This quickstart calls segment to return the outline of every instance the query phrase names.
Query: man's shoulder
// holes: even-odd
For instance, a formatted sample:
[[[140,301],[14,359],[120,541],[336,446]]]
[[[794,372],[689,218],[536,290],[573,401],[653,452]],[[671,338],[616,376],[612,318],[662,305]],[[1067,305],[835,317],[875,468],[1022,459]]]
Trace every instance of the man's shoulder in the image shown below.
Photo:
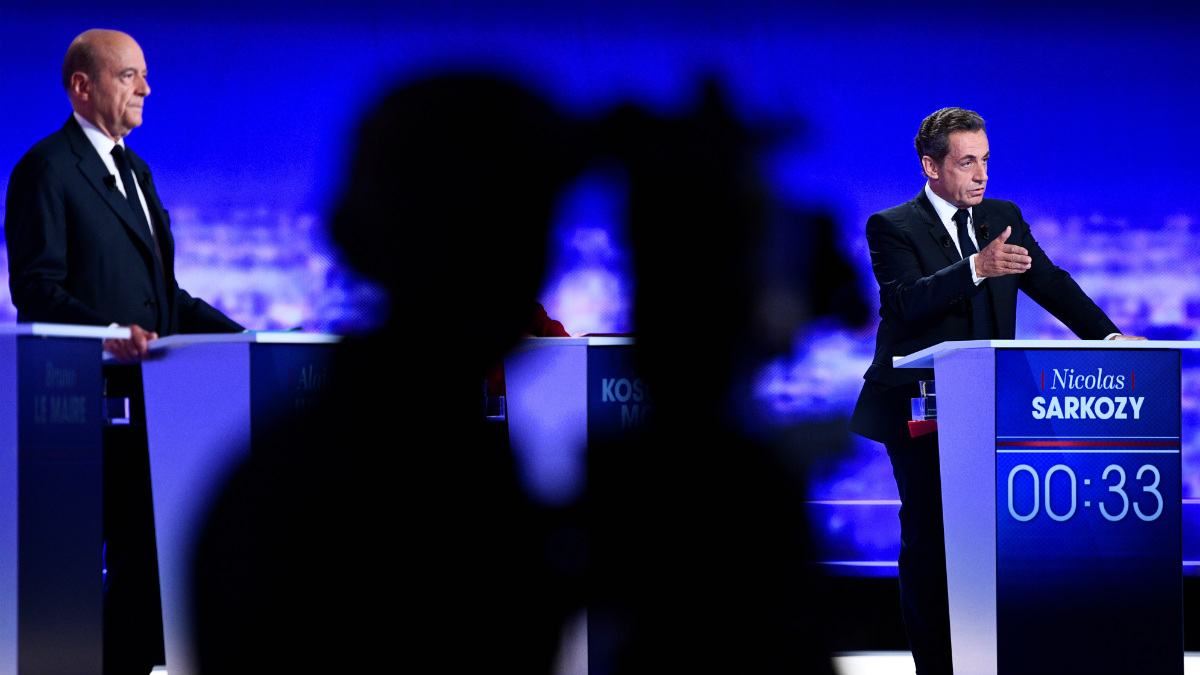
[[[915,209],[919,208],[921,199],[921,195],[892,207],[882,210],[877,214],[892,218],[909,215],[913,213]]]
[[[72,116],[62,125],[33,145],[29,153],[38,152],[44,153],[69,149],[73,147],[73,134],[85,139],[82,129]]]
[[[872,215],[868,222],[868,226],[874,221],[885,221],[901,228],[918,223],[922,221],[921,205],[921,195],[901,204],[880,211]]]
[[[72,142],[65,128],[60,128],[37,142],[26,152],[19,164],[40,164],[51,161],[60,160],[73,154]]]
[[[999,199],[984,198],[978,208],[982,211],[981,218],[986,221],[1004,220],[1021,221],[1022,217],[1021,212],[1017,205],[1012,201]]]

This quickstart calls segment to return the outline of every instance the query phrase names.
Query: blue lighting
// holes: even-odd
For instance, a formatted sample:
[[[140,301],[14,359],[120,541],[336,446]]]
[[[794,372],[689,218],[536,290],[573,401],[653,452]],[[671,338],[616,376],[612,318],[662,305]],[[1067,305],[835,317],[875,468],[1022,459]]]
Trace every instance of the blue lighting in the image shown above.
[[[70,0],[48,4],[0,0],[0,87],[7,93],[0,114],[0,191],[21,154],[64,122],[70,111],[57,74],[67,43],[86,27],[126,29],[144,46],[151,76],[144,123],[127,141],[150,165],[176,233],[180,284],[252,329],[303,328],[352,334],[367,332],[384,321],[385,293],[351,271],[323,232],[345,172],[354,123],[388,86],[433,71],[469,68],[515,77],[572,113],[594,117],[627,100],[664,114],[686,110],[699,94],[699,76],[716,75],[745,122],[793,129],[767,153],[765,170],[770,192],[789,208],[831,214],[837,227],[835,241],[860,275],[859,288],[873,307],[877,296],[862,230],[868,214],[913,198],[923,184],[911,143],[920,119],[940,106],[961,105],[986,117],[992,152],[988,195],[1017,202],[1043,248],[1129,333],[1176,339],[1200,338],[1200,264],[1191,244],[1200,231],[1195,110],[1200,109],[1198,11],[1186,3],[1075,3],[978,7],[950,21],[932,20],[930,3],[862,1],[823,6],[761,1],[580,2],[459,0],[407,2],[317,0],[164,4],[133,0],[116,7]],[[623,229],[624,183],[601,166],[574,185],[560,205],[542,303],[572,333],[633,331],[630,247]],[[834,425],[848,416],[873,350],[874,326],[853,329],[821,318],[800,329],[792,351],[764,364],[756,379],[759,408],[772,425]],[[892,573],[899,540],[894,504],[869,506],[813,505],[824,558],[849,573]],[[814,500],[895,500],[896,490],[882,446],[853,437],[811,454],[809,493]],[[1184,498],[1200,497],[1200,355],[1184,356]],[[1021,300],[1017,338],[1069,338],[1064,328],[1025,298]],[[1200,508],[1184,506],[1185,558],[1200,561]],[[16,320],[6,282],[0,288],[0,321]],[[709,317],[697,316],[681,331],[713,329]],[[7,255],[0,249],[0,278],[7,280]],[[827,252],[795,251],[798,262]],[[667,231],[689,237],[686,223]]]

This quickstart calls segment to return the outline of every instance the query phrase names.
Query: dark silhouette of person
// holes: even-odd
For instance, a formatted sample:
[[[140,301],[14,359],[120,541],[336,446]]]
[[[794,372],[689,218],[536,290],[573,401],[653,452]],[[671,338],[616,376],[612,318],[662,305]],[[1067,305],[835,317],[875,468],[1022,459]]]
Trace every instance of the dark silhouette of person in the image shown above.
[[[637,369],[653,393],[650,414],[637,436],[590,445],[588,455],[589,561],[589,671],[595,675],[654,672],[833,673],[819,617],[822,604],[800,484],[769,446],[750,440],[742,429],[740,385],[764,351],[756,338],[756,244],[766,226],[766,195],[755,177],[752,136],[729,114],[712,86],[697,110],[680,118],[659,118],[627,106],[608,118],[601,144],[623,166],[629,185],[629,215],[636,281]]]
[[[526,329],[545,265],[546,236],[557,194],[579,167],[576,128],[540,98],[516,85],[483,76],[441,76],[403,86],[385,97],[359,127],[350,174],[331,227],[354,268],[382,282],[390,294],[390,318],[378,333],[342,346],[331,369],[332,391],[322,407],[280,424],[228,481],[200,535],[194,565],[195,652],[203,673],[330,672],[418,663],[440,672],[549,672],[565,620],[583,605],[583,556],[578,513],[539,507],[518,486],[504,426],[485,422],[480,397],[485,369],[513,346]]]

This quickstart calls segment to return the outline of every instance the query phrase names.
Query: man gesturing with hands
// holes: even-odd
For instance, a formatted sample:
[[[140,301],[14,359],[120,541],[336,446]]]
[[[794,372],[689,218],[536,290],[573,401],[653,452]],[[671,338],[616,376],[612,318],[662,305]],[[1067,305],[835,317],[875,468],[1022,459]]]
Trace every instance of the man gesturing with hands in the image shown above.
[[[1025,248],[1005,243],[1011,234],[1011,226],[1006,228],[999,236],[985,247],[975,258],[973,265],[977,278],[996,277],[1008,274],[1019,274],[1029,269],[1032,261]]]
[[[1038,245],[1015,203],[985,198],[990,152],[984,121],[977,113],[959,108],[944,108],[924,119],[914,142],[927,183],[914,200],[872,215],[865,226],[873,268],[880,290],[880,315],[875,354],[850,422],[850,431],[886,445],[901,500],[901,548],[899,566],[902,611],[918,674],[952,673],[947,602],[937,432],[915,438],[909,436],[910,399],[919,396],[917,381],[934,379],[932,369],[892,369],[892,359],[950,340],[1015,338],[1017,290],[1023,291],[1082,339],[1142,339],[1124,336],[1065,271],[1054,265]]]

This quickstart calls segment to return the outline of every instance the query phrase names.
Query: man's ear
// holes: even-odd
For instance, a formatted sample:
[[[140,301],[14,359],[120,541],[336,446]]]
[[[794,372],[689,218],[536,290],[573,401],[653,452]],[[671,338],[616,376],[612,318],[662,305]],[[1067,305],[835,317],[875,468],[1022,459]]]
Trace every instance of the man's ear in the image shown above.
[[[81,100],[88,100],[92,84],[87,74],[81,71],[76,71],[71,76],[69,92],[73,98],[77,98]]]
[[[937,162],[930,156],[922,156],[921,161],[924,173],[926,177],[934,180],[938,179],[939,171],[940,168]]]

